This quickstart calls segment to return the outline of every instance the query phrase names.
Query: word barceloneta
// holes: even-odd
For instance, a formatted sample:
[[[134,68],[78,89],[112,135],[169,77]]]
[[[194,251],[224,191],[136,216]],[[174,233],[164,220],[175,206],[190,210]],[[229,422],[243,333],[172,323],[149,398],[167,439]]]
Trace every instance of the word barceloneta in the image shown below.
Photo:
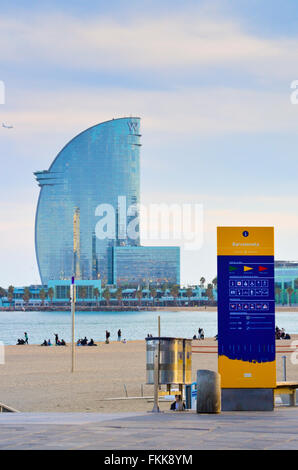
[[[146,464],[153,465],[173,465],[177,464],[188,465],[192,465],[193,461],[193,457],[192,454],[186,453],[174,452],[170,454],[162,451],[158,454],[152,454],[147,451],[138,452],[133,455],[120,456],[118,455],[112,454],[109,456],[105,456],[104,461],[104,465],[125,465],[134,468],[138,465],[142,465]]]

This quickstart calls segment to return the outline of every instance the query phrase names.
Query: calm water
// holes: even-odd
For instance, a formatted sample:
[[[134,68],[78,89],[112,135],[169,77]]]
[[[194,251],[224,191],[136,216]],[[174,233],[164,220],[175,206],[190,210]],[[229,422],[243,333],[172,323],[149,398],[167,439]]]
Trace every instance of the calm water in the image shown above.
[[[206,337],[213,337],[217,332],[217,313],[201,311],[159,312],[76,312],[76,338],[87,336],[100,341],[105,339],[105,330],[108,329],[111,333],[111,340],[115,340],[119,327],[122,331],[122,337],[128,340],[144,339],[150,333],[157,336],[157,316],[161,316],[161,336],[167,336],[192,337],[200,326],[204,328]],[[45,339],[54,340],[54,333],[58,333],[61,338],[68,342],[71,338],[71,314],[67,312],[0,312],[0,340],[7,344],[15,344],[18,338],[23,338],[24,332],[28,332],[30,344],[39,344]],[[289,334],[298,334],[298,313],[284,312],[276,312],[276,324],[280,327],[284,327]]]

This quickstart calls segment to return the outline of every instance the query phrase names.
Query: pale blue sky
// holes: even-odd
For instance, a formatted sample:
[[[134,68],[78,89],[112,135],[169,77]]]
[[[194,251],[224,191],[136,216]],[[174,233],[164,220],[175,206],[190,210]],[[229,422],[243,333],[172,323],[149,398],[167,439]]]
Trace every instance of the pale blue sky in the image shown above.
[[[164,1],[42,1],[36,2],[25,0],[2,4],[0,22],[0,79],[6,84],[6,104],[0,106],[0,121],[15,125],[13,130],[0,129],[1,160],[0,285],[20,285],[39,282],[34,251],[34,221],[38,190],[32,172],[47,168],[58,152],[74,135],[93,124],[124,115],[138,115],[142,118],[141,183],[143,202],[199,202],[205,205],[205,241],[202,249],[194,253],[182,253],[182,283],[196,283],[201,276],[212,279],[216,273],[216,258],[215,229],[217,225],[274,225],[276,229],[276,258],[297,259],[298,220],[297,215],[297,179],[298,107],[290,104],[291,82],[298,78],[298,17],[296,1],[252,0]]]

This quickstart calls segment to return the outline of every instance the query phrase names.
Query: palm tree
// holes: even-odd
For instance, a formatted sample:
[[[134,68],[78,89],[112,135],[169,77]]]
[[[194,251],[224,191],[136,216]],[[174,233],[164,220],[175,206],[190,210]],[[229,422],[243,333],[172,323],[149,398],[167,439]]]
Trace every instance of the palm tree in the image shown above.
[[[141,305],[142,297],[143,295],[142,290],[138,289],[137,291],[136,289],[135,295],[139,302],[139,305]]]
[[[94,296],[96,299],[96,303],[98,306],[98,298],[100,294],[99,290],[98,288],[94,288],[93,292]]]
[[[165,297],[166,296],[167,288],[168,290],[168,285],[167,283],[163,283],[161,287],[161,297]],[[163,305],[165,301],[166,300],[163,300]]]
[[[294,290],[291,286],[286,289],[286,290],[288,294],[289,304],[291,307],[291,298],[294,291]]]
[[[118,305],[122,305],[122,301],[123,297],[122,290],[121,288],[118,288],[116,292],[116,297],[118,301]]]
[[[170,294],[174,299],[175,304],[177,305],[177,299],[179,292],[179,286],[175,285],[171,288]]]
[[[157,295],[157,292],[155,288],[151,288],[150,291],[150,296],[152,297],[153,301],[153,305],[155,305],[155,299]]]
[[[188,299],[189,302],[191,300],[189,299],[193,296],[193,292],[192,288],[187,288],[186,293],[186,295]]]
[[[280,287],[276,286],[275,289],[275,294],[277,298],[277,303],[281,303],[281,293],[282,291]]]
[[[8,288],[8,299],[10,303],[10,307],[11,307],[12,301],[13,300],[14,288],[11,284]]]
[[[51,286],[48,290],[48,296],[50,299],[51,303],[53,303],[54,294],[54,290]]]
[[[30,291],[28,287],[25,287],[23,297],[24,302],[28,304],[29,301],[31,296]]]
[[[42,307],[44,304],[44,302],[46,297],[46,293],[44,289],[42,288],[39,292],[39,297],[42,302]]]
[[[87,288],[84,286],[83,285],[80,289],[80,298],[84,300],[86,299],[87,295]]]
[[[102,296],[103,294],[103,297],[105,300],[108,306],[110,304],[110,300],[111,296],[110,290],[108,288],[104,288],[106,289],[104,290]]]
[[[6,290],[1,287],[0,288],[0,298],[8,296],[7,295],[7,294]]]
[[[209,301],[212,301],[214,298],[213,292],[213,288],[212,284],[208,284],[206,291],[206,295],[207,295]]]
[[[205,284],[206,280],[204,277],[201,277],[200,282],[200,287],[203,288]]]

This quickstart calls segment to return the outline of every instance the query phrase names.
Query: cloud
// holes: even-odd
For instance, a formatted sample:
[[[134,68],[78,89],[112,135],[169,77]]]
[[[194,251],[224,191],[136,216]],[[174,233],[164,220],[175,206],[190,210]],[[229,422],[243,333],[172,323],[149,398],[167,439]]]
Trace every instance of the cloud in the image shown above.
[[[298,38],[286,38],[268,39],[243,31],[235,21],[216,16],[214,12],[212,16],[197,10],[193,14],[187,13],[179,15],[169,14],[158,19],[133,17],[129,23],[115,21],[108,17],[98,16],[92,19],[50,14],[26,16],[26,20],[2,16],[0,23],[1,61],[23,64],[27,66],[38,62],[39,66],[58,66],[64,69],[96,70],[139,69],[158,69],[181,68],[185,73],[187,68],[203,66],[215,66],[234,67],[252,71],[256,76],[274,71],[275,75],[283,75],[290,67],[294,74],[296,61]]]
[[[284,93],[226,88],[191,89],[182,88],[175,91],[153,91],[100,88],[93,88],[88,90],[74,89],[52,91],[27,90],[26,94],[15,93],[12,104],[3,111],[3,120],[14,124],[15,128],[9,135],[14,135],[19,137],[23,135],[36,136],[41,132],[47,132],[52,135],[63,133],[71,138],[83,129],[109,119],[130,115],[142,116],[142,127],[144,132],[165,133],[173,135],[221,135],[229,133],[255,133],[274,132],[297,133],[298,108],[290,104],[288,91]]]
[[[121,21],[101,16],[74,18],[69,15],[35,14],[31,11],[25,18],[0,15],[0,58],[4,71],[14,77],[15,89],[7,82],[6,104],[0,108],[1,120],[15,125],[11,132],[0,128],[0,134],[3,153],[7,159],[3,171],[22,160],[23,164],[15,167],[14,172],[20,171],[26,185],[32,192],[26,197],[22,186],[23,199],[30,200],[27,206],[3,204],[0,229],[2,246],[1,265],[7,267],[3,273],[10,282],[21,283],[20,278],[32,279],[32,269],[36,272],[34,257],[34,216],[36,204],[33,200],[38,191],[31,175],[31,169],[46,168],[60,149],[72,138],[84,129],[106,120],[132,114],[141,116],[144,148],[158,149],[161,142],[165,147],[165,161],[154,155],[142,163],[143,167],[156,165],[156,171],[166,173],[169,159],[182,159],[179,150],[174,149],[176,138],[190,146],[192,140],[206,135],[211,140],[217,136],[243,134],[263,134],[263,143],[267,133],[297,133],[298,107],[290,104],[290,82],[297,78],[297,55],[298,37],[276,37],[266,38],[246,30],[235,21],[218,16],[217,11],[197,10],[192,14],[168,14],[157,19],[142,16]],[[207,195],[184,195],[183,180],[182,187],[172,188],[180,193],[181,202],[196,201],[206,204],[205,222],[206,242],[196,262],[191,258],[183,268],[195,283],[200,270],[208,269],[210,259],[215,259],[215,225],[276,225],[281,257],[294,257],[298,227],[295,213],[296,199],[279,197],[279,186],[272,189],[278,197],[255,198],[250,195],[249,200],[234,194],[232,199],[223,191],[222,197]],[[7,200],[19,199],[19,192],[8,183],[13,180],[4,176],[2,193]],[[159,84],[159,77],[163,77],[163,90],[148,90],[144,77]],[[101,72],[113,76],[113,86],[102,85]],[[72,84],[70,79],[78,70],[81,78],[79,87]],[[169,202],[169,192],[159,199],[154,189],[155,202]],[[285,181],[287,169],[282,171],[284,154],[280,156],[281,180]],[[173,78],[176,72],[180,74],[182,86],[178,88]],[[182,155],[190,172],[195,171],[186,155]],[[138,89],[133,89],[136,72],[140,72]],[[219,157],[229,161],[229,156],[219,150]],[[40,77],[53,87],[46,89]],[[142,200],[154,197],[150,194],[142,194]],[[224,87],[223,76],[232,85]],[[178,195],[174,192],[171,201],[177,202]],[[198,171],[198,187],[203,176]],[[122,72],[126,74],[126,82],[122,83]],[[216,86],[206,84],[209,77]],[[26,179],[24,166],[30,170]],[[199,80],[204,75],[204,88]],[[217,163],[210,160],[210,168]],[[211,268],[214,275],[215,260]]]
[[[2,268],[0,272],[0,286],[7,288],[9,284],[16,285],[23,285],[24,281],[27,285],[33,282],[40,283],[37,266],[35,259],[34,246],[34,227],[35,207],[30,203],[24,203],[20,200],[18,203],[2,202],[0,206],[1,219],[0,224],[0,240],[1,244],[0,259],[0,265]]]

